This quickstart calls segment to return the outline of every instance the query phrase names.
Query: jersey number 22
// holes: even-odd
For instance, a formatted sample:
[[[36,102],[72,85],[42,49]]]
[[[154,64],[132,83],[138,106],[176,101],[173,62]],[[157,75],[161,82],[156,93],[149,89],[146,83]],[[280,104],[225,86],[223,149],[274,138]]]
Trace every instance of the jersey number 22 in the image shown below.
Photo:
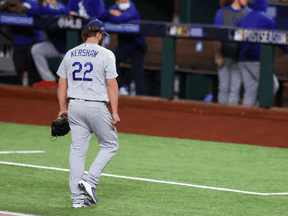
[[[72,72],[73,76],[73,80],[76,81],[92,81],[92,78],[86,78],[86,74],[91,73],[93,69],[93,66],[91,62],[86,62],[83,67],[88,69],[84,71],[83,78],[78,76],[77,78],[76,75],[76,74],[81,72],[82,70],[82,64],[79,62],[74,62],[72,66],[74,67],[78,67],[78,69],[77,69]]]

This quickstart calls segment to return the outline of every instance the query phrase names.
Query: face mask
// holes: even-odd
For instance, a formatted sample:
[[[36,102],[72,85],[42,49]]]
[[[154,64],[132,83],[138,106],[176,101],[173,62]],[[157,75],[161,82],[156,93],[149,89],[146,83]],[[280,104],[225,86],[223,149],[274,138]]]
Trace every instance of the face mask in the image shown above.
[[[127,10],[130,6],[130,1],[126,3],[122,3],[118,4],[119,9],[122,11],[123,11]]]

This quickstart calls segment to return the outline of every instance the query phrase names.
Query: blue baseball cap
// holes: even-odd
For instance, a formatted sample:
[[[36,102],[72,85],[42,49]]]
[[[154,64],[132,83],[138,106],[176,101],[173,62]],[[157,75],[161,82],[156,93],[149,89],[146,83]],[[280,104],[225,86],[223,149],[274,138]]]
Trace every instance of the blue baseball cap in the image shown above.
[[[87,27],[88,29],[92,27],[96,27],[99,31],[103,31],[105,34],[105,35],[109,36],[109,35],[105,30],[105,26],[103,22],[97,19],[96,19],[94,20],[93,20],[89,22]]]

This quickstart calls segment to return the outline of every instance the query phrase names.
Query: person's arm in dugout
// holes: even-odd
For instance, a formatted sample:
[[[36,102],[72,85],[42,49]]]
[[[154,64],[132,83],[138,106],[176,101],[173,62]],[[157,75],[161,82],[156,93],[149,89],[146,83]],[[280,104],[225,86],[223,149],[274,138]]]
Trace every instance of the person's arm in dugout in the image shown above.
[[[0,5],[0,11],[2,11],[6,10],[8,6],[8,2],[4,2],[4,3]]]
[[[224,61],[223,57],[221,53],[221,48],[222,42],[220,41],[214,41],[213,47],[214,49],[215,58],[215,62],[219,68],[220,67],[223,65]],[[220,9],[216,14],[215,19],[214,25],[220,27],[223,25],[223,19],[222,14],[223,10]]]
[[[71,12],[69,8],[67,7],[60,7],[60,9],[58,10],[53,9],[49,7],[39,6],[36,8],[37,7],[33,7],[31,8],[26,10],[26,14],[29,15],[40,15],[44,14],[51,15],[64,15],[68,16],[70,13]]]
[[[117,16],[111,15],[111,14],[108,16],[108,20],[113,23],[124,23],[135,19],[137,12],[135,8],[131,7],[130,8],[121,13]]]
[[[36,8],[38,8],[38,4],[37,1],[33,0],[30,0],[24,1],[20,3],[20,1],[18,0],[12,0],[14,1],[9,1],[8,4],[7,8],[9,12],[16,13],[25,13],[27,9]]]
[[[100,19],[102,21],[108,21],[109,16],[111,16],[110,11],[110,10],[114,10],[117,9],[117,5],[114,5],[112,6],[106,10],[100,15],[98,19]]]

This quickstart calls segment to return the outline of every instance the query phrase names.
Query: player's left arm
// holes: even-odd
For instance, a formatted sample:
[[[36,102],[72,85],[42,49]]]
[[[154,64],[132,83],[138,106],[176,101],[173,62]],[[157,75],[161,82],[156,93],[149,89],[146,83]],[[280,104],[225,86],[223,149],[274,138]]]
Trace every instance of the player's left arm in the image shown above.
[[[112,110],[112,121],[113,127],[120,122],[120,119],[118,113],[118,84],[116,78],[118,76],[116,68],[116,61],[115,56],[110,50],[108,56],[106,63],[105,69],[105,73],[108,90],[108,95],[109,97]]]
[[[112,111],[112,121],[113,127],[117,125],[120,121],[120,118],[118,114],[118,84],[116,78],[112,78],[114,79],[106,79],[107,83],[108,91],[108,93],[110,100]]]
[[[57,93],[60,109],[60,111],[58,115],[59,116],[63,115],[63,114],[67,116],[68,116],[67,108],[66,104],[67,94],[67,79],[60,77],[59,79]]]

